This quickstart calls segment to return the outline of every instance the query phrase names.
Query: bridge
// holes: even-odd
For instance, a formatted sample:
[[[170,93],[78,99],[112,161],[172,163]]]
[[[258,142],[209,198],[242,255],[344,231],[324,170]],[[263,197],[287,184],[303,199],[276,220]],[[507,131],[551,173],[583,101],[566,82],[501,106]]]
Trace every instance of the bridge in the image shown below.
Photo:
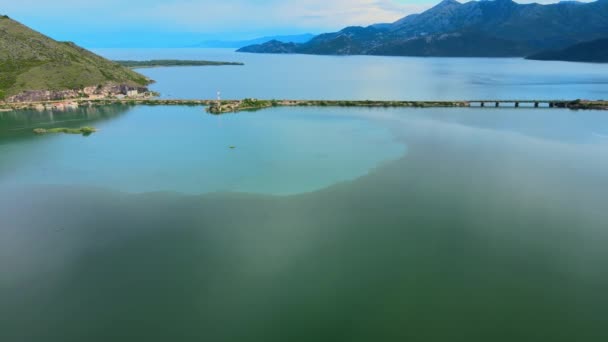
[[[469,107],[518,108],[522,107],[531,108],[557,108],[580,109],[608,110],[608,101],[568,100],[474,100],[452,101],[420,101],[360,100],[264,100],[254,99],[232,100],[206,99],[169,99],[147,98],[120,98],[91,99],[82,98],[40,102],[0,103],[0,111],[27,109],[45,110],[59,108],[70,108],[82,106],[98,106],[118,104],[127,105],[160,105],[205,106],[209,112],[217,114],[260,109],[272,107],[314,106],[323,107],[396,107],[429,108]]]
[[[473,101],[468,101],[470,107],[511,107],[518,108],[524,106],[524,107],[541,108],[552,108],[557,107],[564,108],[573,101],[555,100],[475,100]]]

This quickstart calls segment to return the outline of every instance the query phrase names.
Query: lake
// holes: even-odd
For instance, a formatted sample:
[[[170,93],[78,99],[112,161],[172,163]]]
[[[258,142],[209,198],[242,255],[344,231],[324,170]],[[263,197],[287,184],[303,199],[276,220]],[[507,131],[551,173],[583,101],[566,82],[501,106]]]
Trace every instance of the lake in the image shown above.
[[[8,341],[418,341],[601,341],[608,338],[608,209],[608,112],[521,108],[278,108],[218,116],[208,115],[202,107],[158,106],[108,106],[60,112],[0,112],[0,341]],[[298,98],[313,98],[318,94],[363,99],[384,91],[389,98],[401,89],[421,96],[450,98],[480,91],[475,97],[604,97],[605,66],[564,63],[561,83],[547,74],[553,65],[512,59],[465,60],[368,57],[269,56],[245,55],[242,60],[267,60],[267,80],[249,78],[262,72],[244,67],[161,68],[141,70],[156,79],[155,90],[170,89],[176,96],[188,98],[217,88],[206,81],[219,76],[225,97],[296,98],[300,85],[276,85],[273,81],[290,79],[281,69],[310,59],[337,72],[327,76],[348,89],[335,89],[310,67],[293,71],[311,82]],[[356,64],[398,69],[438,63],[453,70],[440,91],[441,77],[415,79],[399,88],[400,75],[372,73],[371,84],[384,77],[395,83],[365,91],[363,81],[346,82],[343,78]],[[521,74],[528,67],[532,75],[552,86],[506,86],[504,64],[511,64]],[[114,56],[158,58],[194,58],[200,50],[113,51]],[[78,127],[88,125],[99,128],[92,136],[32,134],[33,127]],[[487,72],[495,82],[483,87],[461,77],[482,77]]]
[[[198,68],[194,67],[141,69],[142,73],[157,81],[151,88],[166,98],[215,99],[218,89],[225,99],[240,99],[250,97],[264,99],[276,99],[411,100],[537,99],[604,99],[608,93],[608,64],[532,61],[516,58],[426,58],[404,57],[281,55],[235,53],[229,49],[102,49],[95,51],[109,58],[125,60],[166,59],[194,59],[243,62],[244,66]]]

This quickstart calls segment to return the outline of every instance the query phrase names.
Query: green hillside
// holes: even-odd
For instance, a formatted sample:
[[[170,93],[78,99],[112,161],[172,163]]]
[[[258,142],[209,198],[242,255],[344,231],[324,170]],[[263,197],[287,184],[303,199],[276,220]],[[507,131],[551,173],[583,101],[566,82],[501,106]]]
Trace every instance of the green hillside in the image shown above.
[[[58,42],[31,29],[11,19],[7,16],[0,16],[0,100],[27,90],[76,90],[92,86],[103,86],[111,84],[138,87],[144,86],[151,83],[146,77],[120,65],[110,61],[69,42]]]

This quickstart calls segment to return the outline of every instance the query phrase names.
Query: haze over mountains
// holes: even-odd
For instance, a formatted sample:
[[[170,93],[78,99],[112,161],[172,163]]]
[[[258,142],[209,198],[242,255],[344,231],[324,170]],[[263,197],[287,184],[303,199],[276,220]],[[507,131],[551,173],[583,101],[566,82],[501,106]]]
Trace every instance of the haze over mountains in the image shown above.
[[[577,43],[608,37],[608,0],[599,0],[591,3],[563,2],[548,5],[532,4],[519,4],[510,0],[476,1],[461,3],[454,0],[444,0],[436,6],[422,13],[408,16],[390,24],[378,24],[365,27],[348,27],[338,32],[322,34],[315,37],[308,42],[297,44],[274,41],[242,48],[239,52],[268,53],[291,53],[341,55],[447,56],[460,57],[498,57],[525,56],[549,49],[561,49]]]
[[[239,48],[251,45],[262,44],[266,43],[270,41],[278,41],[284,43],[306,43],[316,36],[314,34],[306,33],[308,34],[290,35],[270,36],[262,37],[254,39],[246,40],[207,40],[202,42],[191,47],[206,48]]]

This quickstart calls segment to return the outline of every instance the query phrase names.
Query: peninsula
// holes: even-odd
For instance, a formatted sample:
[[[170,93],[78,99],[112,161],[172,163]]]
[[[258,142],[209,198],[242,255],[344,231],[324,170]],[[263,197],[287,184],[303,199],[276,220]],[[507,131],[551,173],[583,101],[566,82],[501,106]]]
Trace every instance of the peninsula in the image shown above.
[[[130,68],[145,68],[164,67],[187,66],[243,66],[245,63],[237,62],[206,61],[202,60],[149,60],[145,61],[125,60],[118,60],[114,62],[125,67]]]

